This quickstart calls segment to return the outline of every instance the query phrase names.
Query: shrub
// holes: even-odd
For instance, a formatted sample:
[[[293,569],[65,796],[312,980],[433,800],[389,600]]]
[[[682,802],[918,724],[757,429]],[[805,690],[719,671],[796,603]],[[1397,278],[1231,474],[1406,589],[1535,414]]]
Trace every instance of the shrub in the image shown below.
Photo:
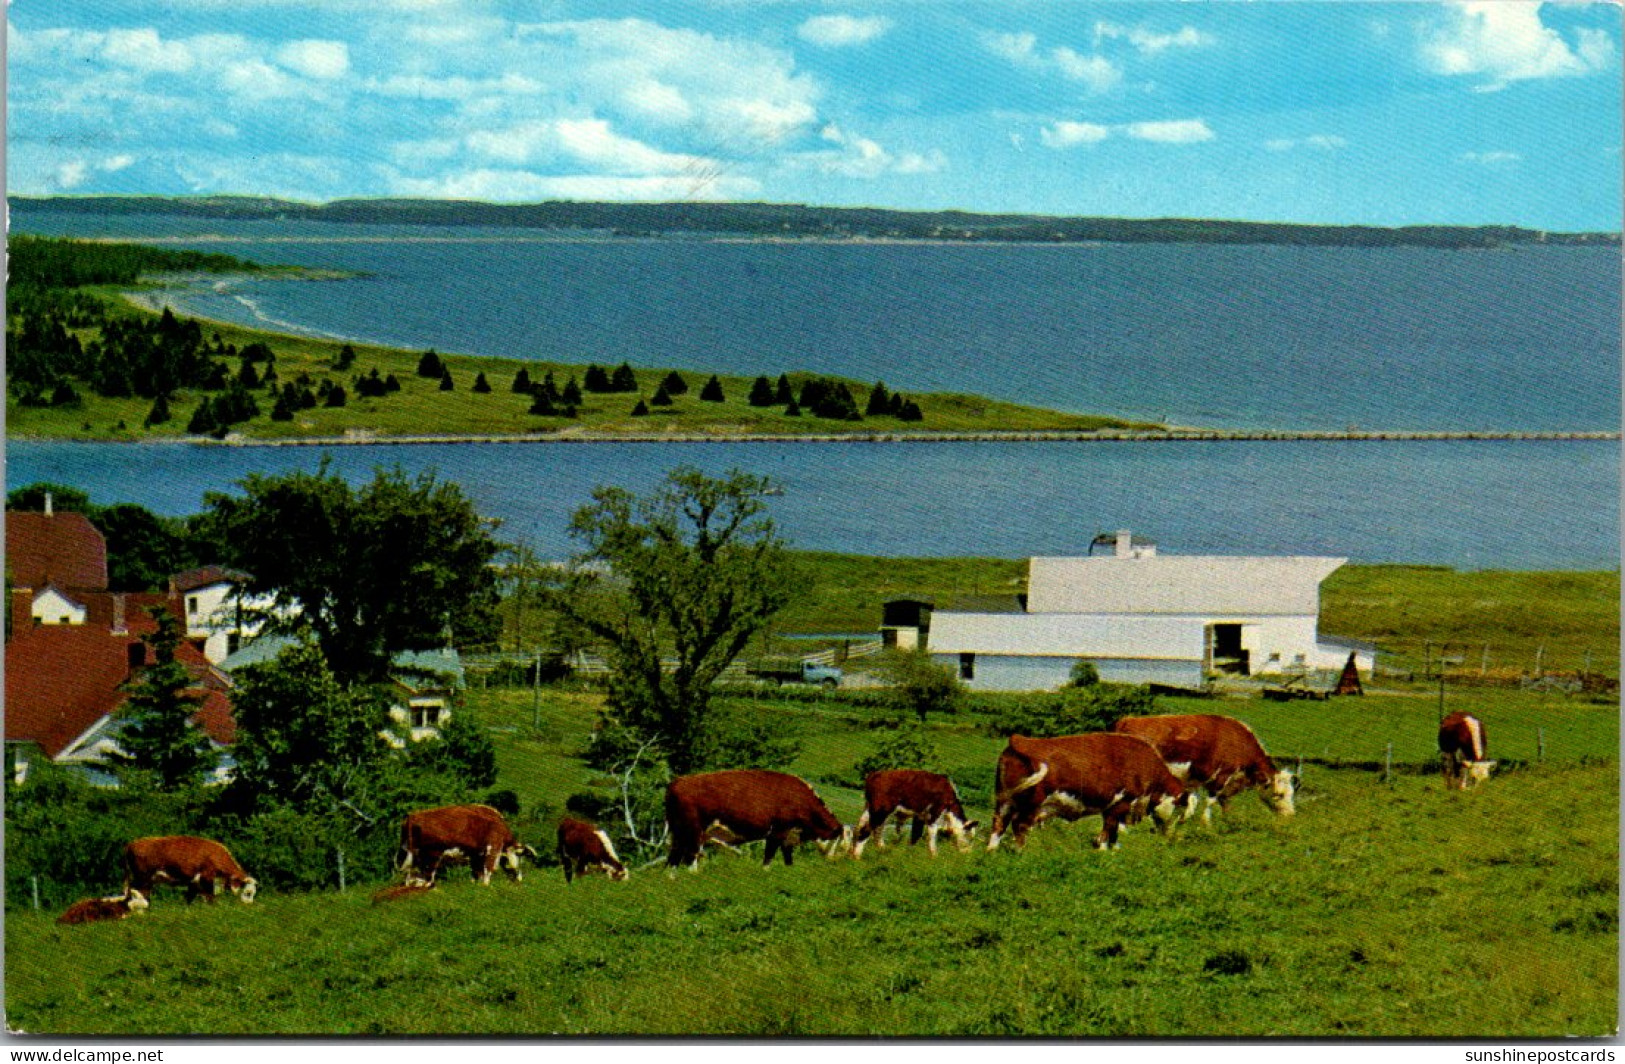
[[[1101,681],[1098,669],[1093,662],[1086,659],[1079,659],[1070,669],[1069,686],[1077,688],[1085,688],[1097,686]]]
[[[881,770],[907,768],[942,771],[940,753],[923,728],[917,725],[899,722],[885,733],[876,748],[857,762],[854,768],[859,784],[870,774]]]
[[[929,712],[951,713],[956,711],[965,693],[965,689],[952,668],[935,663],[924,651],[889,651],[880,658],[877,671],[882,681],[887,683],[897,708],[914,713],[922,723]]]
[[[1046,737],[1109,730],[1120,717],[1152,714],[1155,709],[1154,699],[1146,686],[1101,683],[1087,688],[1067,687],[1057,692],[1032,695],[1006,704],[995,715],[988,728],[993,734],[1004,736],[1015,734],[1034,737]]]

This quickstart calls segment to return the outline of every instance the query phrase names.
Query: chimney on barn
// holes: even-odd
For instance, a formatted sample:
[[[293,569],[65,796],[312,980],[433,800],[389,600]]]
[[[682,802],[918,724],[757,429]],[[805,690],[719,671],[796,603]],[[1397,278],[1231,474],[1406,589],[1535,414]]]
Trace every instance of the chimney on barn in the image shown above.
[[[1131,558],[1154,557],[1156,553],[1156,544],[1143,538],[1137,539],[1132,535],[1130,530],[1118,530],[1115,535],[1114,553],[1117,558]]]

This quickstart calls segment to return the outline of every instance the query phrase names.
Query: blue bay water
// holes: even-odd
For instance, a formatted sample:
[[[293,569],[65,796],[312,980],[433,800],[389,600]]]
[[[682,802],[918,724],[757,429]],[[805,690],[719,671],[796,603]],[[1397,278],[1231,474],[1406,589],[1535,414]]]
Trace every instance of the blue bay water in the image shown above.
[[[1424,563],[1472,569],[1617,569],[1619,556],[1619,443],[1611,441],[1282,442],[822,444],[777,442],[666,444],[563,443],[257,448],[10,441],[6,474],[8,488],[43,480],[79,486],[100,503],[132,501],[172,516],[199,511],[206,491],[228,491],[247,473],[313,469],[326,453],[341,476],[363,482],[379,465],[433,471],[464,486],[483,513],[501,519],[500,538],[525,542],[548,558],[564,558],[574,549],[566,533],[569,516],[600,484],[647,490],[675,465],[689,464],[716,475],[733,467],[771,476],[784,487],[771,509],[784,534],[799,548],[891,556],[1082,554],[1095,533],[1129,527],[1176,553],[1335,555],[1361,562]]]
[[[29,213],[15,219],[20,230],[71,235],[163,238],[263,261],[358,271],[366,276],[334,282],[236,281],[174,293],[179,309],[248,324],[445,351],[770,375],[800,369],[886,382],[894,390],[968,392],[1050,407],[1191,425],[1238,428],[1539,431],[1617,429],[1620,423],[1620,256],[1617,249],[1535,247],[1498,251],[1166,245],[1005,246],[724,242],[694,239],[561,239],[518,230],[471,230]]]

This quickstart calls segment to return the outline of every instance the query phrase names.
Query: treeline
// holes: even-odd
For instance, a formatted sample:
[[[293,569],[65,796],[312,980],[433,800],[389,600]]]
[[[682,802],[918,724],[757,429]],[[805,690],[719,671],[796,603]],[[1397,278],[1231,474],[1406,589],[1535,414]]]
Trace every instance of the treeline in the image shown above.
[[[506,227],[607,231],[627,235],[733,233],[763,237],[892,239],[1037,242],[1153,242],[1375,247],[1414,246],[1469,249],[1539,243],[1619,246],[1620,233],[1554,233],[1512,226],[1415,226],[1397,227],[1312,225],[1203,219],[1138,219],[847,208],[765,203],[558,203],[510,204],[410,199],[342,200],[321,204],[243,197],[178,198],[156,197],[13,198],[18,213],[39,210],[105,214],[168,214],[220,218],[280,218],[344,223]]]
[[[222,254],[155,248],[137,244],[80,241],[18,234],[8,240],[10,288],[68,288],[95,285],[131,286],[143,275],[162,272],[257,272],[263,269],[259,264]]]

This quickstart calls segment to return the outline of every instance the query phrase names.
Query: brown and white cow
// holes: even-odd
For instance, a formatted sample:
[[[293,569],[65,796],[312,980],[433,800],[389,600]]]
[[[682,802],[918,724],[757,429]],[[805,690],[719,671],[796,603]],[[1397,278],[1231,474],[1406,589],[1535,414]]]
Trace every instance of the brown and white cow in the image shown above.
[[[1051,815],[1074,821],[1088,815],[1101,815],[1102,828],[1094,843],[1097,850],[1116,846],[1120,826],[1137,822],[1149,811],[1158,830],[1166,835],[1177,820],[1190,816],[1190,795],[1150,744],[1129,734],[1091,733],[1051,738],[1030,738],[1012,734],[998,761],[995,783],[995,812],[987,849],[997,849],[1006,830],[1013,831],[1017,846],[1024,845],[1028,830]]]
[[[1173,773],[1189,787],[1206,791],[1207,799],[1203,807],[1203,822],[1211,822],[1213,805],[1227,810],[1229,799],[1246,789],[1255,789],[1267,806],[1282,816],[1292,816],[1295,811],[1294,799],[1297,781],[1289,771],[1278,770],[1251,729],[1238,719],[1217,715],[1197,714],[1121,718],[1114,726],[1114,731],[1143,738],[1156,748]]]
[[[860,860],[863,847],[872,836],[878,848],[884,848],[883,832],[889,818],[895,817],[899,832],[905,822],[911,823],[911,844],[917,844],[922,834],[927,836],[930,854],[937,855],[937,834],[946,825],[960,852],[968,850],[976,822],[967,820],[956,789],[948,776],[917,769],[892,769],[870,773],[865,780],[865,809],[856,827],[852,857]]]
[[[418,882],[433,884],[442,864],[460,859],[469,861],[472,878],[481,885],[489,885],[493,874],[499,866],[515,883],[522,879],[519,860],[521,856],[537,857],[536,851],[518,840],[499,811],[487,805],[456,805],[416,811],[407,815],[402,824],[402,840],[397,859],[397,870],[403,873],[408,883]]]
[[[697,871],[699,854],[708,841],[730,846],[757,840],[766,840],[764,867],[770,866],[775,855],[782,851],[785,866],[791,865],[794,847],[803,841],[817,841],[828,857],[850,840],[850,829],[844,828],[806,782],[792,775],[768,770],[747,769],[719,771],[675,778],[666,790],[665,811],[671,842],[667,863],[671,869],[686,864]]]
[[[1487,779],[1498,762],[1486,759],[1487,747],[1486,733],[1482,722],[1468,712],[1455,712],[1441,720],[1438,737],[1446,789],[1465,789]]]
[[[560,822],[558,830],[558,855],[568,884],[575,876],[588,874],[595,871],[602,872],[615,882],[628,879],[628,872],[617,856],[609,837],[593,824],[579,819],[565,818]]]
[[[252,903],[257,891],[257,881],[246,873],[223,845],[213,840],[192,836],[161,836],[139,838],[127,844],[123,853],[124,887],[127,895],[132,889],[150,896],[153,886],[162,884],[186,886],[188,903],[199,897],[212,904],[222,882],[242,903]]]
[[[136,912],[144,911],[149,907],[146,897],[139,891],[131,890],[125,894],[99,898],[84,899],[73,904],[57,920],[58,924],[71,925],[91,922],[124,919]]]

